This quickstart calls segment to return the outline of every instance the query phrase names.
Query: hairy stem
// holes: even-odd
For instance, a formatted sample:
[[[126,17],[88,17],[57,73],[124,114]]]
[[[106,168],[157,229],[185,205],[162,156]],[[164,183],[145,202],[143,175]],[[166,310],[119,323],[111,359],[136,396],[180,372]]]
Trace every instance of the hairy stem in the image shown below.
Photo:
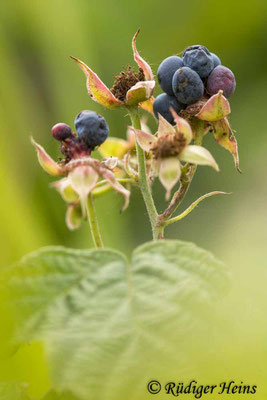
[[[96,248],[102,248],[103,244],[99,228],[96,212],[94,204],[93,195],[90,193],[88,197],[87,208],[87,215],[90,228],[93,241]]]
[[[153,240],[162,239],[164,236],[163,231],[163,227],[159,227],[157,223],[158,221],[158,214],[155,206],[150,187],[148,183],[146,168],[145,155],[143,150],[136,141],[136,148],[138,163],[138,170],[139,180],[138,178],[139,185],[146,207],[149,217],[151,225],[153,237]],[[132,124],[135,129],[141,129],[141,125],[137,107],[127,107],[131,118]]]

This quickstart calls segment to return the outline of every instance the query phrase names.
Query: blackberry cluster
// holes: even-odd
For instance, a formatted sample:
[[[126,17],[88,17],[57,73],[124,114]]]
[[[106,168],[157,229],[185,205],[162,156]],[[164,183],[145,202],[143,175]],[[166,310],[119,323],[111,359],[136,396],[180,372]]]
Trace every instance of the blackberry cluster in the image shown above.
[[[65,158],[66,163],[73,158],[76,158],[83,155],[90,155],[94,148],[101,145],[107,138],[109,133],[109,129],[105,118],[93,111],[85,110],[79,113],[76,117],[74,123],[77,133],[71,131],[71,127],[64,123],[59,123],[54,126],[51,131],[53,137],[57,140],[61,142],[61,151]]]
[[[178,113],[189,105],[193,104],[200,100],[204,95],[211,96],[222,90],[225,97],[230,97],[235,90],[236,84],[235,78],[233,72],[226,67],[221,65],[221,61],[217,55],[210,52],[205,46],[199,45],[193,45],[184,50],[182,57],[176,56],[171,56],[162,61],[157,71],[158,81],[161,88],[165,93],[158,95],[154,102],[154,114],[158,119],[158,112],[170,123],[174,123],[173,117],[170,111],[170,106]]]

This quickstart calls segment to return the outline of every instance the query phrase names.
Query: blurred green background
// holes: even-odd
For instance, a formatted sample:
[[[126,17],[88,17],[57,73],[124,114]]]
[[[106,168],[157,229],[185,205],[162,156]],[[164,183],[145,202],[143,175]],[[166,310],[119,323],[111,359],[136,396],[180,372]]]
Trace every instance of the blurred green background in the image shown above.
[[[76,248],[85,248],[92,245],[87,225],[77,232],[69,232],[64,224],[65,206],[59,195],[48,186],[53,179],[44,173],[37,163],[35,152],[29,141],[30,134],[55,158],[59,153],[58,144],[51,138],[50,129],[56,122],[65,122],[73,126],[74,116],[83,109],[92,109],[104,115],[108,122],[111,135],[124,138],[129,119],[124,111],[109,111],[94,103],[87,94],[84,76],[69,56],[76,56],[93,68],[108,86],[112,86],[113,76],[119,73],[123,65],[134,64],[131,47],[131,39],[137,28],[141,27],[137,47],[144,58],[152,65],[154,72],[165,57],[181,51],[188,45],[201,43],[220,56],[224,64],[234,71],[238,87],[231,100],[231,123],[236,132],[243,175],[237,173],[231,155],[215,143],[212,137],[206,137],[204,144],[211,152],[222,170],[219,174],[209,168],[200,167],[182,209],[202,194],[215,190],[233,192],[231,196],[209,198],[184,220],[167,230],[167,237],[189,240],[209,250],[228,264],[234,275],[231,307],[231,312],[242,307],[244,314],[237,312],[236,322],[243,332],[240,344],[252,352],[267,353],[266,338],[266,300],[267,186],[266,175],[267,39],[267,4],[265,0],[216,2],[212,0],[200,1],[128,1],[119,0],[94,2],[89,0],[18,0],[12,1],[2,0],[0,6],[0,127],[1,131],[0,158],[0,177],[1,265],[7,265],[17,260],[26,253],[43,246],[59,244]],[[121,196],[111,192],[97,202],[97,210],[105,244],[130,254],[133,248],[151,238],[149,223],[139,193],[134,190],[128,210],[120,216]],[[159,210],[164,210],[164,194],[159,184],[154,186]],[[21,356],[28,366],[42,362],[32,354],[32,363]],[[47,379],[45,374],[33,380],[36,387]],[[12,372],[20,377],[21,364],[17,361],[17,367]],[[247,346],[260,338],[258,348]],[[238,364],[243,353],[241,349],[236,355]],[[155,130],[155,123],[151,117],[148,124]]]

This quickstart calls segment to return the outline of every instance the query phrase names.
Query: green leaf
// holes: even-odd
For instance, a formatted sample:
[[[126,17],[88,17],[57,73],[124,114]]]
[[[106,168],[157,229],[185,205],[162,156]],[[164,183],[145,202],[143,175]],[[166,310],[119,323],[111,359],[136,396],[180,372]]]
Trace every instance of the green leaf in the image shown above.
[[[26,393],[24,385],[14,382],[0,382],[0,399],[3,400],[30,400]]]
[[[227,282],[225,268],[209,253],[190,243],[170,240],[148,243],[135,250],[130,263],[119,253],[109,249],[84,251],[61,248],[46,248],[24,257],[22,261],[5,272],[4,282],[8,279],[14,306],[18,311],[16,336],[20,341],[42,339],[45,343],[54,384],[61,389],[69,390],[83,399],[88,399],[88,393],[94,393],[96,398],[119,398],[118,393],[132,385],[138,374],[142,386],[140,390],[144,394],[145,376],[155,365],[155,361],[162,367],[164,358],[169,364],[172,358],[181,362],[186,352],[185,339],[195,331],[199,335],[200,327],[207,328],[213,304]]]

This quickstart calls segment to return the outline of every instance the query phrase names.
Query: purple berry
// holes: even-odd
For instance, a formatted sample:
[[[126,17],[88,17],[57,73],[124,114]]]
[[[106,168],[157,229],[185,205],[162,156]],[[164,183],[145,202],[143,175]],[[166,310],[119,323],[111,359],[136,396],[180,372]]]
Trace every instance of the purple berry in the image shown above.
[[[158,80],[160,86],[163,91],[169,95],[173,96],[174,94],[172,88],[172,79],[174,74],[179,68],[183,66],[183,62],[181,58],[177,56],[170,56],[162,61],[159,67],[157,72]]]
[[[211,54],[213,60],[214,68],[220,65],[221,65],[221,61],[220,59],[216,54],[212,53]]]
[[[229,97],[234,93],[236,86],[235,76],[231,70],[224,66],[217,66],[211,73],[208,78],[206,88],[208,93],[211,95],[217,94],[219,90],[223,90],[223,92],[224,96],[228,98]]]
[[[191,68],[193,70],[198,73],[201,78],[204,78],[208,76],[214,67],[214,64],[213,59],[211,54],[206,47],[198,45],[194,45],[196,46],[191,46],[184,51],[183,56],[183,62],[184,66]]]
[[[71,127],[64,123],[59,123],[55,125],[54,125],[51,131],[52,135],[55,139],[59,141],[63,141],[69,138],[71,138],[73,137]]]
[[[158,113],[162,115],[169,123],[174,124],[174,120],[172,115],[170,111],[170,107],[172,107],[176,112],[178,114],[184,106],[184,105],[179,102],[178,101],[174,96],[170,96],[167,94],[163,93],[159,95],[158,95],[155,100],[153,106],[154,113],[157,119],[158,117]]]
[[[109,128],[106,121],[104,117],[100,115],[93,111],[88,110],[84,110],[77,115],[74,122],[78,135],[79,140],[87,145],[89,149],[93,150],[97,146],[101,145],[107,138],[109,133]]]
[[[186,104],[192,104],[196,102],[201,99],[204,93],[204,87],[203,83],[201,79],[197,73],[191,69],[187,67],[183,67],[174,73],[172,84],[174,93],[179,102]]]

